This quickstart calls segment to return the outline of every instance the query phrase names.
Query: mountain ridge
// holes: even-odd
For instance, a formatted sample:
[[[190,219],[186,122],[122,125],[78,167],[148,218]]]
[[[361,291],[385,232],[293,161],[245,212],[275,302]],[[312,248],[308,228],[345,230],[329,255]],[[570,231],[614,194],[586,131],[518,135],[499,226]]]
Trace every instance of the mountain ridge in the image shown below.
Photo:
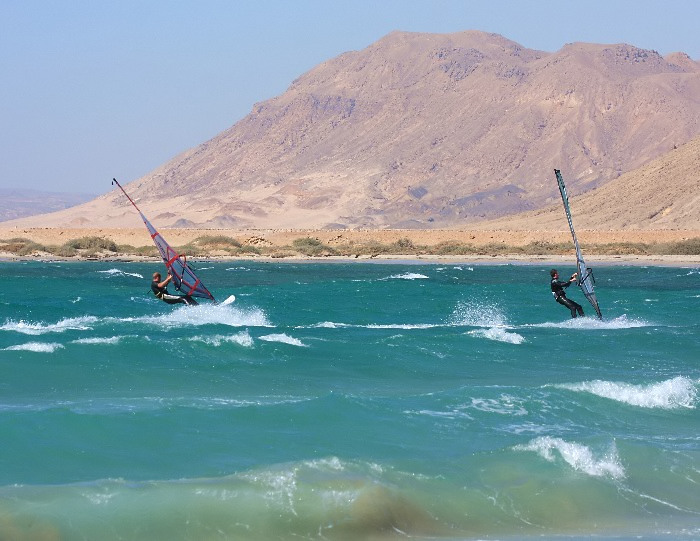
[[[587,192],[645,164],[700,134],[700,64],[679,52],[666,56],[625,44],[567,44],[554,54],[528,49],[500,35],[474,31],[451,34],[421,34],[395,31],[360,51],[344,52],[297,77],[283,94],[254,105],[250,114],[212,139],[184,153],[125,187],[152,220],[161,226],[323,228],[456,228],[552,204],[551,172],[554,167],[565,169],[571,195]],[[138,218],[120,193],[112,192],[88,204],[40,218],[49,226],[136,225]]]

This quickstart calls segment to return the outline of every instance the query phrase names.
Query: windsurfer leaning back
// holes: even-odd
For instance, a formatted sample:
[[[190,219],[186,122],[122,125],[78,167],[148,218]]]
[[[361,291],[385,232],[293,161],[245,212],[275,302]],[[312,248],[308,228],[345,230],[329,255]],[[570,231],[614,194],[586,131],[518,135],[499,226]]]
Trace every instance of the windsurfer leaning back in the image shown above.
[[[577,318],[577,312],[579,316],[583,316],[584,313],[581,305],[566,297],[565,290],[570,284],[576,280],[577,273],[574,273],[568,281],[560,281],[558,272],[555,268],[550,271],[551,281],[551,291],[556,301],[570,309],[572,318]]]
[[[153,274],[153,279],[151,284],[151,288],[155,296],[161,300],[169,304],[178,304],[180,303],[188,305],[196,305],[198,304],[190,295],[173,295],[168,292],[167,287],[173,277],[169,274],[167,278],[161,281],[161,275],[158,271]]]

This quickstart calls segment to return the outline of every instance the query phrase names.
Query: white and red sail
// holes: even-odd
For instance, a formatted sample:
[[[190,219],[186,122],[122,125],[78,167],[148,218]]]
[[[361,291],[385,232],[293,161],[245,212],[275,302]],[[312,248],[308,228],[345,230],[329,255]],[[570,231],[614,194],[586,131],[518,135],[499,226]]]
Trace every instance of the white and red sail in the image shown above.
[[[155,244],[159,251],[169,273],[172,277],[172,281],[176,289],[186,295],[208,299],[215,301],[214,297],[195,274],[192,269],[188,266],[185,254],[178,254],[166,241],[144,215],[116,179],[113,179],[113,184],[116,184],[139,213]]]

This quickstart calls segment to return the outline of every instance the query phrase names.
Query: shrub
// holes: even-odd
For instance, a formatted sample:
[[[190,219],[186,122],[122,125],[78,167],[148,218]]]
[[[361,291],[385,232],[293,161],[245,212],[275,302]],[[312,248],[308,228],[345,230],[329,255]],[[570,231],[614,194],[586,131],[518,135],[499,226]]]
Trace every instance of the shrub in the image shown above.
[[[663,243],[657,246],[655,250],[656,253],[668,255],[700,255],[700,237],[695,237],[695,238],[669,243]]]
[[[191,244],[199,246],[206,247],[210,249],[215,249],[232,251],[236,251],[242,247],[241,243],[234,238],[223,235],[207,235],[196,238]]]
[[[295,239],[292,244],[292,246],[296,251],[308,256],[316,257],[321,256],[336,255],[337,253],[334,249],[322,243],[317,239],[309,237]]]
[[[445,241],[434,246],[431,251],[436,255],[467,255],[476,253],[477,249],[471,244],[467,244],[454,241]]]
[[[38,251],[46,251],[46,247],[40,244],[34,242],[26,238],[15,237],[7,240],[0,241],[0,250],[23,256],[29,255]]]
[[[66,242],[63,246],[67,248],[72,248],[76,250],[89,250],[93,252],[104,251],[117,252],[117,246],[115,242],[109,239],[93,236],[89,237],[83,237],[70,240]]]

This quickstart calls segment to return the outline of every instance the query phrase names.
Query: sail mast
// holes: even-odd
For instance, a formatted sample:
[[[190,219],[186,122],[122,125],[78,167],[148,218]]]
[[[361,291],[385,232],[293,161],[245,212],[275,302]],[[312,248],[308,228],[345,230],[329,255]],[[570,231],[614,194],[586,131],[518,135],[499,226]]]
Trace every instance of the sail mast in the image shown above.
[[[592,270],[587,267],[582,254],[576,235],[572,220],[568,197],[565,184],[559,169],[554,169],[555,174],[562,199],[567,219],[570,229],[575,247],[577,260],[578,276],[577,283],[586,297],[594,308],[599,319],[603,319],[594,290],[595,281]]]

